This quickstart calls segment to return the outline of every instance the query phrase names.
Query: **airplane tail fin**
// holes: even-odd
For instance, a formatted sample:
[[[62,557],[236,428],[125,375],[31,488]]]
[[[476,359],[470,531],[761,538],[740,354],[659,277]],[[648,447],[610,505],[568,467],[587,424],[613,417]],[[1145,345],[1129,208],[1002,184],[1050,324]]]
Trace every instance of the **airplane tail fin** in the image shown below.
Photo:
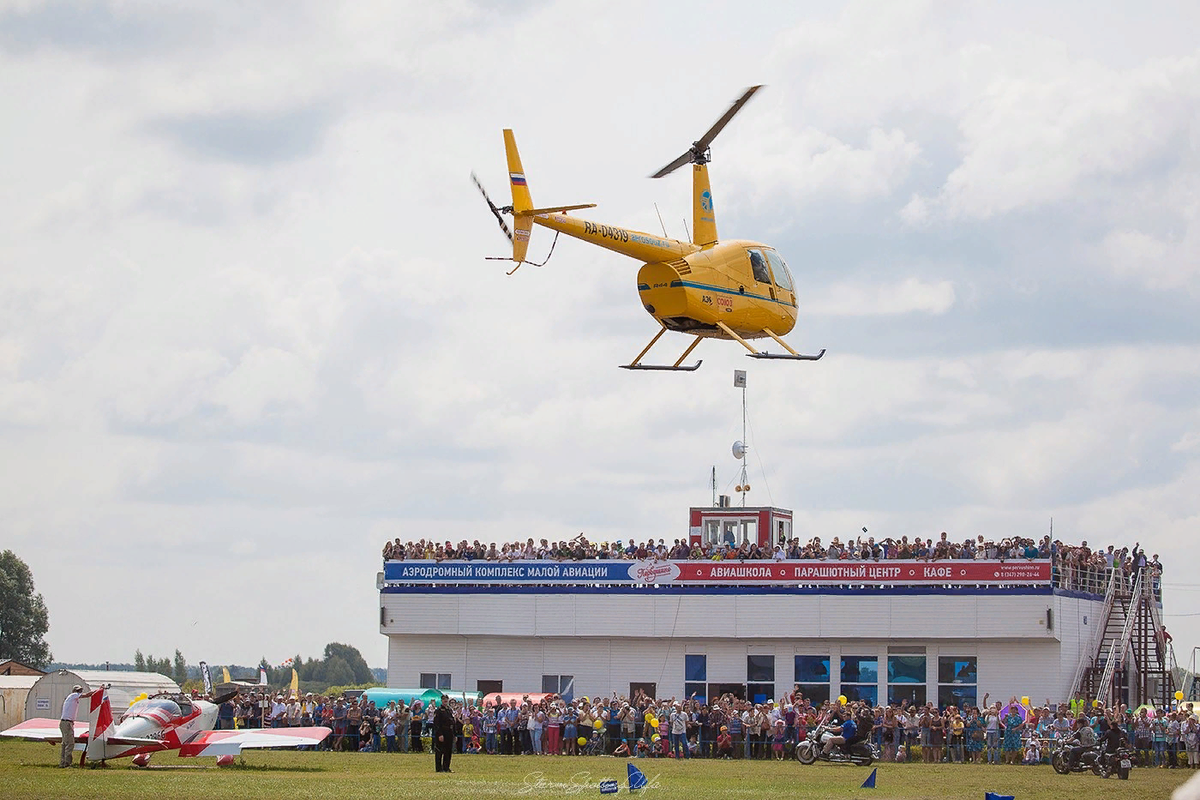
[[[101,686],[89,698],[88,722],[89,728],[86,752],[86,758],[91,761],[105,761],[108,739],[114,728],[110,702],[106,687]]]

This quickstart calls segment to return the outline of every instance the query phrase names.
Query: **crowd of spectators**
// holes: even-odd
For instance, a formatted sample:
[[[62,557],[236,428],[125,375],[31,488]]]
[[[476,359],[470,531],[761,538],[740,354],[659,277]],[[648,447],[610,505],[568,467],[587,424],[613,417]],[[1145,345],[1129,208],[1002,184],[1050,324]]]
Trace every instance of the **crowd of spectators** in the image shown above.
[[[782,540],[773,546],[728,541],[693,544],[678,538],[669,546],[664,540],[592,542],[582,533],[570,541],[551,542],[545,539],[501,544],[460,541],[457,545],[426,540],[404,543],[398,538],[383,545],[383,560],[483,561],[504,562],[535,560],[576,561],[593,559],[608,560],[847,560],[852,561],[906,559],[933,561],[952,560],[980,560],[1051,559],[1053,584],[1066,589],[1104,593],[1114,573],[1130,586],[1141,569],[1149,569],[1154,578],[1156,596],[1160,590],[1159,577],[1163,568],[1156,553],[1149,559],[1136,543],[1133,548],[1090,548],[1086,541],[1074,546],[1046,536],[1039,540],[1017,537],[993,541],[981,535],[956,542],[943,531],[938,539],[902,536],[899,540],[887,538],[878,541],[872,536],[856,536],[843,542],[836,535],[827,545],[817,536],[804,543],[798,538]]]
[[[1200,769],[1200,721],[1191,703],[1180,703],[1173,709],[1106,707],[1079,697],[1068,703],[1031,705],[1028,698],[1011,697],[1007,704],[984,697],[981,708],[968,703],[940,708],[931,703],[876,706],[842,698],[815,703],[797,688],[778,700],[756,703],[728,694],[709,702],[702,698],[658,700],[639,692],[635,697],[569,698],[556,695],[503,702],[497,697],[463,705],[451,699],[458,753],[549,756],[601,754],[629,757],[780,759],[792,757],[799,741],[836,718],[874,716],[869,738],[885,761],[934,763],[1047,764],[1054,751],[1092,740],[1103,730],[1116,726],[1137,752],[1139,766]],[[321,748],[367,752],[429,752],[434,703],[390,702],[380,709],[364,695],[331,697],[309,694],[302,697],[248,693],[220,706],[219,728],[328,726],[332,732]]]

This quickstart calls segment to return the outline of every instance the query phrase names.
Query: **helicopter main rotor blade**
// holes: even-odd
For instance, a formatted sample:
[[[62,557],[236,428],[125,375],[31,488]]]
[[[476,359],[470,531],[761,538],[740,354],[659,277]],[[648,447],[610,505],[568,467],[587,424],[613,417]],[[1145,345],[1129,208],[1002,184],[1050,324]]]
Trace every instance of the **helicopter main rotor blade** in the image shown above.
[[[685,164],[696,161],[697,157],[704,155],[715,138],[762,85],[756,85],[747,89],[739,99],[735,101],[722,117],[699,139],[686,152],[651,176],[653,178],[661,178],[673,172]]]
[[[720,132],[747,102],[762,85],[756,85],[747,89],[744,93],[710,129],[698,140],[692,145],[697,152],[704,152]]]
[[[677,169],[693,160],[694,156],[694,151],[690,149],[651,176],[651,178],[661,178],[673,172]]]

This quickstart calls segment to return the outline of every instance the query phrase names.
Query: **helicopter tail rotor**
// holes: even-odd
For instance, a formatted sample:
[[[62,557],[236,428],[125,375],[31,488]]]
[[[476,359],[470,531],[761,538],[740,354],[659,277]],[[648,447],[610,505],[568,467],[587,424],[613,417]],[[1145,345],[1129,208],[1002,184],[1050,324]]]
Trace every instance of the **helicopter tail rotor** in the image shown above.
[[[476,175],[472,171],[471,178],[482,195],[490,210],[496,219],[500,228],[510,243],[513,241],[513,233],[504,219],[502,213],[507,212],[511,213],[511,207],[501,208],[497,207],[492,201]]]
[[[743,94],[705,134],[693,143],[691,147],[680,156],[651,176],[653,178],[661,178],[673,172],[682,166],[689,163],[702,164],[709,163],[709,149],[712,142],[716,137],[762,85],[755,85],[747,89]]]

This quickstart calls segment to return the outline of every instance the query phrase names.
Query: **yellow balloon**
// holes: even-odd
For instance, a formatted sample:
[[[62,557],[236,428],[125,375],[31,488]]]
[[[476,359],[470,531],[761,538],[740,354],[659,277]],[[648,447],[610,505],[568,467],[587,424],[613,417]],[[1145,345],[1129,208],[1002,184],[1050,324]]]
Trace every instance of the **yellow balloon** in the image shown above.
[[[599,730],[603,728],[604,724],[602,720],[598,719],[593,722],[593,729]]]
[[[1099,708],[1101,704],[1099,700],[1093,700],[1093,707]]]
[[[846,705],[848,701],[847,697],[844,695],[839,695],[838,700],[839,704],[844,705]]]
[[[657,719],[653,716],[647,716],[646,721],[651,727],[656,727],[658,723]]]
[[[578,744],[581,746],[587,745],[588,739],[584,737],[579,737],[578,740]]]
[[[1174,694],[1174,698],[1178,701],[1182,701],[1184,695],[1183,695],[1182,691],[1177,690]]]

